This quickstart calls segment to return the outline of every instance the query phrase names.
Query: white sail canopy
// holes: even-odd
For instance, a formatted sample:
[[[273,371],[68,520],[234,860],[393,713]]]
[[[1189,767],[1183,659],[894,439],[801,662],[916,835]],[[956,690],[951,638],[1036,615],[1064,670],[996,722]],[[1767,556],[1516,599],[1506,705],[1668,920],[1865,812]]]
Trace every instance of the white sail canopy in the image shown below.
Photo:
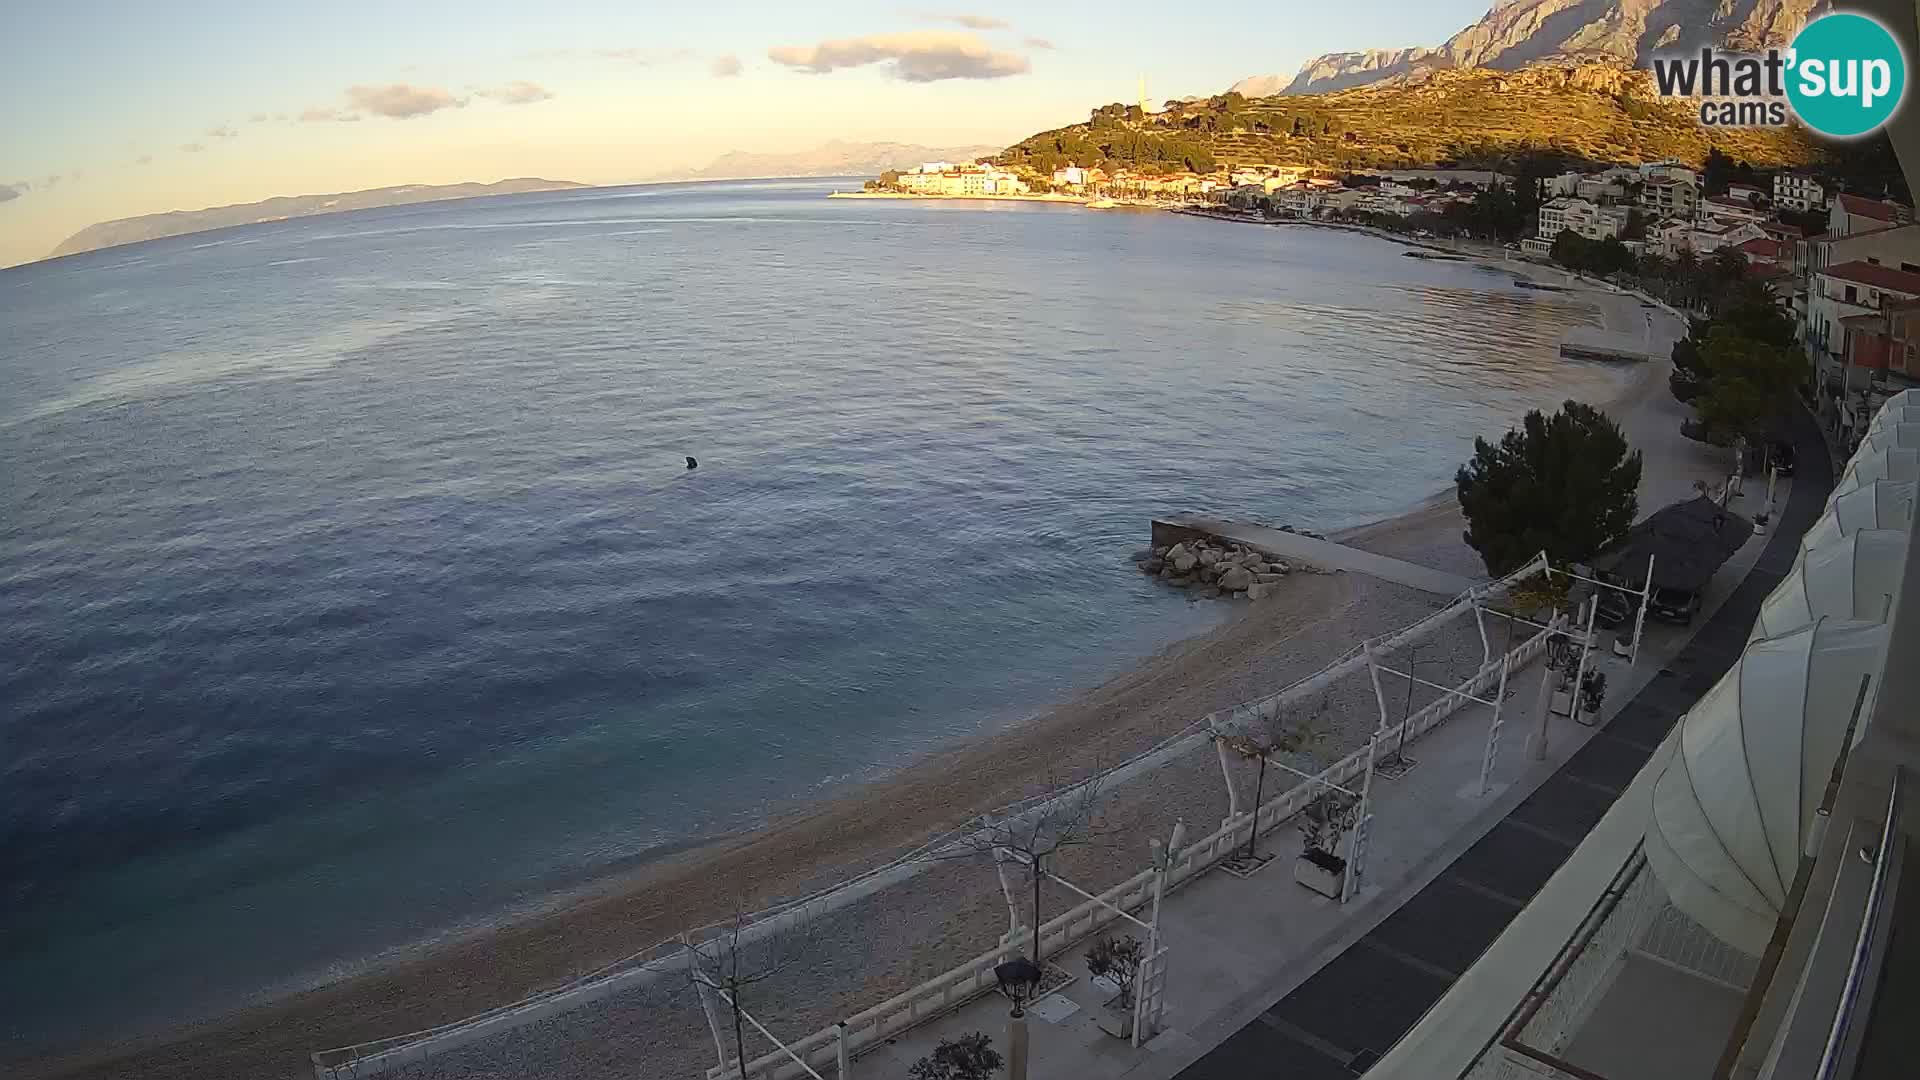
[[[1916,491],[1920,486],[1913,482],[1882,480],[1866,484],[1831,499],[1825,512],[1803,536],[1799,558],[1804,559],[1807,553],[1843,536],[1862,529],[1881,529],[1908,530],[1912,520]]]
[[[1829,506],[1840,496],[1877,480],[1920,481],[1920,449],[1891,448],[1875,450],[1862,449],[1850,460],[1836,484],[1828,501]]]
[[[1793,879],[1865,679],[1879,676],[1886,640],[1885,626],[1824,620],[1794,633],[1750,643],[1739,661],[1681,720],[1660,751],[1662,770],[1654,786],[1644,848],[1651,868],[1674,905],[1727,944],[1757,956],[1765,949]]]
[[[1906,529],[1870,529],[1853,531],[1813,548],[1803,548],[1800,560],[1763,603],[1749,640],[1780,636],[1811,625],[1823,617],[1870,622],[1884,621],[1902,579],[1909,542]]]
[[[1920,448],[1920,417],[1914,422],[1897,422],[1877,423],[1869,428],[1856,452],[1856,457],[1866,454],[1876,454],[1885,450],[1899,448],[1913,449]]]

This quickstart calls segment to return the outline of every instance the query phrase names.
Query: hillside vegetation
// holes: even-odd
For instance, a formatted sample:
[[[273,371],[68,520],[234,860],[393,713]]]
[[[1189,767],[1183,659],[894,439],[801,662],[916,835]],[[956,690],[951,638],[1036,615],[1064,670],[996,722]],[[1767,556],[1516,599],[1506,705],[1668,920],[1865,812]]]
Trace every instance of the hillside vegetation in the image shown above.
[[[1759,167],[1806,164],[1818,158],[1818,146],[1800,129],[1716,129],[1700,127],[1692,107],[1658,99],[1648,73],[1610,65],[1536,66],[1519,72],[1472,69],[1440,71],[1412,79],[1317,95],[1281,95],[1252,99],[1233,93],[1196,101],[1167,103],[1167,111],[1143,115],[1138,106],[1111,105],[1096,109],[1088,122],[1037,134],[1005,150],[998,161],[1048,171],[1065,164],[1115,164],[1162,172],[1257,164],[1299,165],[1341,170],[1426,167],[1494,168],[1511,165],[1516,158],[1547,153],[1570,162],[1631,163],[1672,158],[1699,164],[1712,149]]]

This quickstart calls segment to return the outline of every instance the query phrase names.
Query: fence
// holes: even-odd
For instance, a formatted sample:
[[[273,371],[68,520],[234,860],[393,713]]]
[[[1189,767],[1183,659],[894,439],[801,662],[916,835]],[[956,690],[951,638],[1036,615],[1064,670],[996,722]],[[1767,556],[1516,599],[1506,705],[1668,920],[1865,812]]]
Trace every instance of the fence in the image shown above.
[[[455,1021],[406,1034],[312,1053],[315,1080],[351,1080],[378,1075],[663,978],[685,978],[686,951],[736,929],[733,921],[713,923],[652,946],[526,998]],[[1133,774],[1183,754],[1203,741],[1210,720],[1246,708],[1275,709],[1282,700],[1316,691],[1364,663],[1368,647],[1387,650],[1418,639],[1475,608],[1482,598],[1539,572],[1546,562],[1543,554],[1502,579],[1475,588],[1414,623],[1353,648],[1317,672],[1263,698],[1211,714],[1122,763],[1080,783],[995,810],[994,816],[1009,817],[1080,793],[1090,785],[1122,782]],[[992,967],[1016,954],[1017,946],[1003,945],[880,1005],[794,1043],[791,1049],[817,1067],[831,1058],[843,1037],[863,1047],[956,1007],[993,987]],[[1169,889],[1211,867],[1247,840],[1251,828],[1266,832],[1294,815],[1330,784],[1344,784],[1365,770],[1365,746],[1250,813],[1239,814],[1178,855],[1169,880]],[[914,875],[932,855],[960,846],[979,831],[978,820],[939,835],[880,866],[798,900],[782,903],[741,918],[741,938],[849,904]],[[1117,917],[1095,901],[1088,901],[1042,926],[1042,952],[1058,952]],[[1391,737],[1417,738],[1468,702],[1458,694],[1445,694],[1384,732]],[[801,1070],[781,1051],[750,1062],[748,1073],[784,1080]],[[1498,662],[1486,664],[1459,690],[1481,696],[1498,684]],[[1545,634],[1537,634],[1509,653],[1512,668],[1522,667],[1545,649]],[[1129,909],[1142,901],[1118,902],[1116,898],[1138,892],[1149,870],[1101,894],[1101,900]]]

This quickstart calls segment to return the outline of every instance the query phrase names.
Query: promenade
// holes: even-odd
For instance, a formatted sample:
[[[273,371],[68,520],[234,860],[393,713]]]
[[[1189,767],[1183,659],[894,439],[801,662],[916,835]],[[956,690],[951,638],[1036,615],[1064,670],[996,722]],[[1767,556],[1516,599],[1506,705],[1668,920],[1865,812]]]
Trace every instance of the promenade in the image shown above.
[[[1167,897],[1160,930],[1170,952],[1165,1028],[1139,1051],[1100,1030],[1098,1019],[1108,993],[1088,980],[1078,947],[1052,961],[1080,977],[1037,1008],[1031,1021],[1030,1076],[1037,1080],[1078,1080],[1089,1075],[1157,1080],[1234,1080],[1271,1073],[1310,1080],[1353,1078],[1378,1062],[1507,926],[1632,782],[1674,722],[1737,658],[1759,603],[1789,569],[1801,535],[1817,516],[1831,483],[1819,470],[1807,470],[1780,491],[1779,527],[1754,538],[1719,572],[1693,625],[1649,625],[1637,667],[1602,651],[1594,659],[1614,690],[1595,728],[1550,716],[1545,758],[1532,758],[1528,741],[1540,728],[1537,663],[1511,678],[1490,792],[1481,795],[1477,778],[1492,710],[1474,703],[1407,748],[1415,768],[1374,788],[1375,821],[1364,888],[1344,907],[1300,887],[1290,876],[1297,839],[1282,828],[1260,842],[1282,856],[1247,879],[1215,871]],[[1006,1002],[989,996],[856,1060],[851,1075],[900,1075],[942,1039],[982,1030],[1004,1045]],[[1274,529],[1234,539],[1305,560],[1358,550]],[[1401,560],[1383,559],[1344,567],[1419,587]],[[1824,461],[1812,422],[1796,433],[1802,461]],[[1285,549],[1268,548],[1266,532],[1288,538]],[[1181,520],[1179,526],[1210,528],[1218,523]]]

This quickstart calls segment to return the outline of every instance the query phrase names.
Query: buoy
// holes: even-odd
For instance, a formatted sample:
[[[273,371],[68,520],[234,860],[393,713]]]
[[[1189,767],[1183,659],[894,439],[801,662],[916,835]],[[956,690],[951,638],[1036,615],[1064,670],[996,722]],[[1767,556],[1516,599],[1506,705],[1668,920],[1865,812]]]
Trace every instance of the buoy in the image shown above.
[[[685,458],[687,470],[697,469],[698,464],[695,458],[690,455]]]

